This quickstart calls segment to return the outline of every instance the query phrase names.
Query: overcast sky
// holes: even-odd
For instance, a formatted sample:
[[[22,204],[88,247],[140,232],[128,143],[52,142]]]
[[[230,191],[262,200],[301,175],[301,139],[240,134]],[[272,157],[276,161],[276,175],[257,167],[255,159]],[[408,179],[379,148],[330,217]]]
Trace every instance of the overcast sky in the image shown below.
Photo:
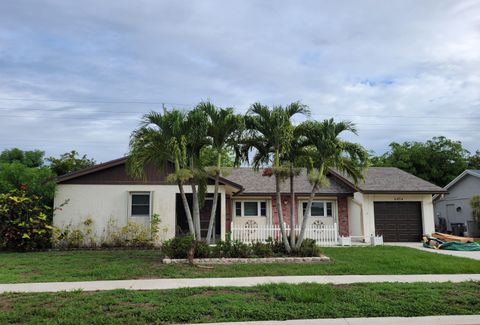
[[[466,148],[473,151],[480,147],[480,1],[404,0],[352,1],[129,1],[114,0],[108,1],[27,1],[0,1],[0,150],[12,147],[46,150],[47,157],[75,149],[102,162],[122,156],[128,151],[128,138],[142,114],[166,106],[187,109],[202,100],[210,100],[221,106],[232,106],[242,113],[256,100],[266,104],[286,104],[298,100],[310,106],[314,118],[350,119],[358,124],[359,137],[347,137],[378,153],[386,152],[389,142],[425,140],[437,135],[443,135],[463,142]]]

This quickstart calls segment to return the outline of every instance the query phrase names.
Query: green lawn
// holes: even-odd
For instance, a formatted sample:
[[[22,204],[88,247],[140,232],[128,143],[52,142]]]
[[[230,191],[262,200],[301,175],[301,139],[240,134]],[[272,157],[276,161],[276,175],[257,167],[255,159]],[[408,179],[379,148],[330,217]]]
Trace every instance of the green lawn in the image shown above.
[[[20,294],[0,294],[0,323],[31,324],[137,324],[233,321],[320,318],[400,316],[450,315],[475,314],[480,313],[480,282],[465,282],[463,283],[365,284],[343,285],[339,286],[314,284],[289,285],[285,284],[267,285],[249,288],[203,288],[160,291],[132,291],[120,290],[89,293],[85,292]]]
[[[217,265],[210,269],[198,268],[186,265],[161,265],[161,254],[156,250],[123,250],[101,251],[63,251],[24,253],[0,253],[0,283],[55,281],[74,281],[108,279],[170,278],[191,277],[222,277],[276,275],[322,275],[345,274],[418,274],[425,273],[429,274],[476,273],[480,273],[480,261],[430,253],[404,247],[384,246],[371,247],[323,248],[324,253],[331,257],[332,261],[327,263],[309,264],[259,264]]]

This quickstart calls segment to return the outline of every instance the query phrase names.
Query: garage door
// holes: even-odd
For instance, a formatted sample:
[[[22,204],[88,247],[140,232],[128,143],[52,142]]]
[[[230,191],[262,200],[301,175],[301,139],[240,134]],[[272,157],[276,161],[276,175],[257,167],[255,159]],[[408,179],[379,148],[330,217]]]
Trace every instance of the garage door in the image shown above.
[[[376,235],[383,235],[385,242],[417,242],[421,240],[422,232],[421,202],[374,202],[375,225]]]

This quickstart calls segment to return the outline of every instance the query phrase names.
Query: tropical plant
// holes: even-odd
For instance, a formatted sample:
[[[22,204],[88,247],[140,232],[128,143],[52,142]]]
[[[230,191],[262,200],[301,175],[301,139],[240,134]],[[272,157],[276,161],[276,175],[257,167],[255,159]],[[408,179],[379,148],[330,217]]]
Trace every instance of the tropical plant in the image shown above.
[[[312,187],[307,205],[303,215],[301,229],[296,245],[296,249],[300,248],[304,238],[306,226],[311,213],[311,208],[315,194],[321,186],[328,184],[327,173],[332,169],[344,174],[352,179],[355,184],[363,178],[363,172],[368,164],[368,153],[361,145],[343,140],[338,137],[343,133],[348,132],[357,133],[356,129],[354,124],[348,121],[336,122],[332,119],[321,121],[307,121],[298,126],[304,142],[305,147],[305,153],[308,158],[308,176]]]
[[[194,238],[197,234],[192,213],[185,192],[184,187],[185,183],[193,181],[194,176],[189,163],[187,148],[187,131],[188,127],[186,114],[178,110],[164,110],[163,113],[151,112],[145,115],[142,120],[139,128],[132,133],[130,141],[130,148],[129,157],[127,161],[127,169],[132,176],[139,178],[145,178],[145,167],[149,164],[160,170],[173,163],[174,167],[174,171],[166,177],[170,183],[177,184],[185,211],[190,232]]]
[[[271,165],[273,168],[264,170],[264,176],[275,176],[276,201],[276,205],[282,236],[282,241],[287,252],[291,252],[291,247],[285,229],[283,213],[281,205],[281,183],[291,175],[293,162],[291,160],[292,145],[295,141],[295,134],[291,119],[297,114],[308,115],[309,111],[308,107],[299,102],[295,102],[285,107],[281,106],[268,107],[259,103],[253,104],[249,109],[245,118],[247,133],[244,143],[244,156],[246,156],[248,151],[254,149],[255,151],[252,161],[253,167],[257,169],[266,165]]]
[[[243,126],[243,117],[235,114],[233,108],[221,108],[215,107],[211,102],[202,102],[196,107],[205,113],[208,119],[208,130],[209,148],[211,148],[215,156],[215,162],[210,171],[214,178],[214,189],[213,200],[207,235],[206,242],[210,243],[212,237],[215,218],[217,207],[220,175],[222,175],[223,159],[227,153],[234,151],[238,148],[239,139],[242,134]]]
[[[50,247],[50,236],[53,228],[48,221],[48,214],[51,212],[49,208],[45,206],[40,198],[36,196],[28,196],[25,191],[19,191],[15,190],[7,193],[0,194],[0,248],[16,250],[27,250],[44,249]]]

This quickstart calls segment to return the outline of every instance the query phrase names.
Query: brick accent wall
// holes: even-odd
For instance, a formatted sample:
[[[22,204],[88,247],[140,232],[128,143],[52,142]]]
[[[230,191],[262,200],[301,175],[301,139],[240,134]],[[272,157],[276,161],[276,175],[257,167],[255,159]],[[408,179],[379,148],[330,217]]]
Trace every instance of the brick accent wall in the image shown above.
[[[338,201],[338,220],[339,234],[342,236],[348,236],[349,234],[348,212],[348,201],[347,197],[339,197],[337,203]]]
[[[283,214],[284,222],[288,225],[290,225],[290,200],[289,196],[282,196],[282,202],[281,202]],[[276,196],[272,197],[272,224],[279,224],[279,219],[278,212],[276,204]],[[284,204],[285,200],[288,203]]]

